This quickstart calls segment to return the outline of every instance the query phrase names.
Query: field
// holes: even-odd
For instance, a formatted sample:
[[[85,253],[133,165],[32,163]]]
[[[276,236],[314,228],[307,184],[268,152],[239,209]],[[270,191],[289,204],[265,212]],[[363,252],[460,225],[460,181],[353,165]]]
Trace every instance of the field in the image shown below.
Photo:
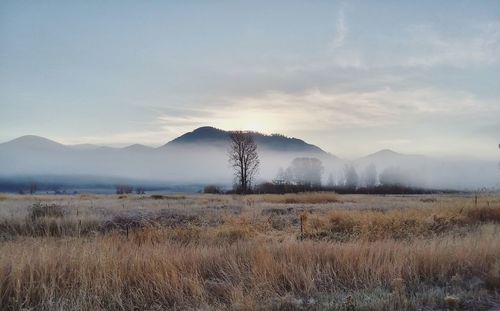
[[[380,196],[312,193],[306,194],[233,196],[227,195],[84,195],[62,196],[40,195],[0,195],[0,307],[7,310],[165,310],[412,310],[494,310],[500,306],[500,196],[483,194],[476,200],[470,195]]]

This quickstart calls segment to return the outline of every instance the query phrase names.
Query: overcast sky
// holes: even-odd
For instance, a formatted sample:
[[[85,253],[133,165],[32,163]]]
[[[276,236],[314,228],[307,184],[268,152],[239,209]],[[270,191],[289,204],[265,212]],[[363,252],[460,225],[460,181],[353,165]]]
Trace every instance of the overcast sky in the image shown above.
[[[206,125],[227,129],[248,129],[299,137],[339,156],[354,157],[387,148],[402,152],[432,155],[472,156],[492,158],[499,156],[500,128],[500,1],[233,1],[4,1],[0,1],[0,142],[23,135],[35,134],[66,143],[89,143],[115,145],[138,143],[160,145],[185,132]]]

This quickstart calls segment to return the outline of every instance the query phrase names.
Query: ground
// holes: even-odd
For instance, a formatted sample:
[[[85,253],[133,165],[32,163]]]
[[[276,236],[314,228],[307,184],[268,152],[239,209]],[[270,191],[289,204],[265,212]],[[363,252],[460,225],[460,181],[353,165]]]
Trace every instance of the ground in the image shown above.
[[[313,193],[308,194],[235,196],[225,195],[73,195],[69,196],[0,194],[0,305],[3,309],[70,310],[161,310],[165,309],[230,310],[493,310],[500,305],[500,195],[482,194],[475,203],[474,195],[382,196]]]

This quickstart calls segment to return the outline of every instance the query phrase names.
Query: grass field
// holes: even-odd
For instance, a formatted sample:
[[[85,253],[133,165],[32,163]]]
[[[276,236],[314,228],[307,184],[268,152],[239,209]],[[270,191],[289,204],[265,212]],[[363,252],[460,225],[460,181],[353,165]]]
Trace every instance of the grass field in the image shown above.
[[[500,304],[500,195],[482,195],[476,205],[472,196],[460,195],[388,196],[337,195],[329,193],[232,196],[220,195],[116,196],[112,195],[40,196],[0,195],[0,307],[7,310],[161,310],[165,309],[230,310],[495,310]]]

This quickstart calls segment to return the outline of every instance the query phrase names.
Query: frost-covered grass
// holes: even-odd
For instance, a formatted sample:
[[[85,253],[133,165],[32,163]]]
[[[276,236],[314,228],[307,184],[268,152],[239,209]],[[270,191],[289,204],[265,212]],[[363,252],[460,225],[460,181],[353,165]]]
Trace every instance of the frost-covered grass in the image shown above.
[[[0,204],[0,304],[4,309],[73,310],[146,309],[261,310],[375,310],[440,309],[455,308],[487,310],[496,304],[500,288],[500,196],[481,196],[478,206],[468,196],[353,196],[331,195],[335,200],[314,199],[310,197],[321,194],[306,194],[307,201],[289,203],[263,196],[193,195],[166,196],[161,199],[134,195],[120,198],[111,195],[53,196],[31,196],[3,195]]]

